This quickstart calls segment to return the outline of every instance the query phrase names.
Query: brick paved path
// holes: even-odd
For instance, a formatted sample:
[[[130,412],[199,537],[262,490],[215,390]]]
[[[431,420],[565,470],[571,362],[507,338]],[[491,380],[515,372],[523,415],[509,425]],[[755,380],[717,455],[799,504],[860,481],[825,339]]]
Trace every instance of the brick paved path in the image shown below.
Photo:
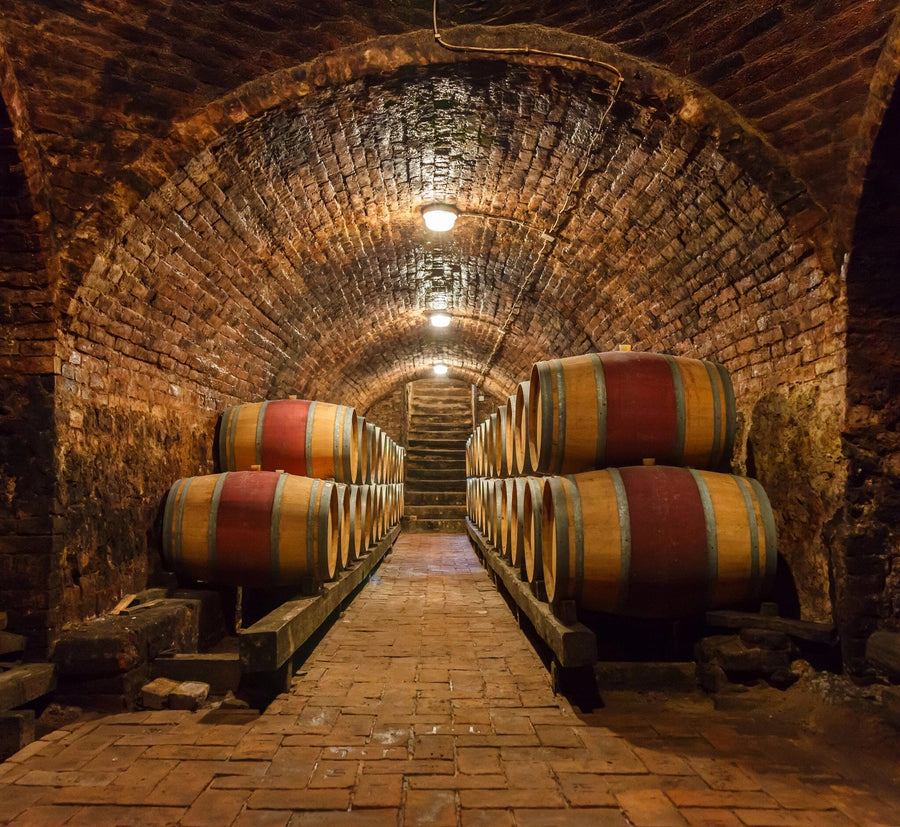
[[[324,638],[296,679],[290,695],[280,696],[260,718],[231,724],[204,722],[204,713],[146,712],[108,716],[53,732],[0,766],[0,822],[21,825],[249,825],[581,825],[858,825],[900,824],[900,763],[869,747],[843,743],[839,730],[822,733],[767,713],[731,715],[715,711],[703,696],[655,700],[625,695],[590,715],[576,714],[564,699],[553,696],[546,672],[461,536],[404,535],[370,582]],[[867,741],[883,748],[877,726]]]

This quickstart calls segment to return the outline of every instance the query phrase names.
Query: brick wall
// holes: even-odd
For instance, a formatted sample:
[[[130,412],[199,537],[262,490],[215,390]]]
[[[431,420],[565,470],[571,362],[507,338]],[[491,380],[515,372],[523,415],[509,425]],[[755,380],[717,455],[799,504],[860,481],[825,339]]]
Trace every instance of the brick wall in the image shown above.
[[[627,82],[604,122],[610,87],[603,74],[539,59],[503,62],[443,52],[425,35],[402,34],[429,25],[430,4],[338,3],[303,9],[277,2],[190,4],[122,11],[119,5],[11,1],[0,14],[0,33],[21,90],[6,126],[9,170],[20,192],[42,191],[48,206],[5,220],[4,250],[46,226],[52,258],[8,276],[7,356],[43,360],[48,370],[20,383],[13,422],[40,422],[32,439],[53,456],[42,513],[59,518],[48,534],[48,603],[61,607],[54,624],[103,610],[122,592],[140,586],[157,566],[152,528],[160,498],[176,477],[211,470],[214,419],[228,403],[289,395],[352,403],[393,428],[399,389],[442,359],[459,379],[482,383],[492,411],[538,359],[618,346],[718,359],[733,373],[741,422],[735,470],[756,473],[769,492],[778,517],[782,554],[796,582],[805,618],[831,618],[832,565],[841,566],[845,470],[840,437],[844,413],[846,298],[831,255],[840,234],[809,193],[831,208],[844,196],[841,174],[894,5],[884,2],[830,4],[828,13],[798,0],[761,15],[756,4],[564,4],[547,15],[533,3],[442,4],[450,23],[544,24],[618,43],[638,60],[594,42],[530,26],[455,33],[485,43],[536,43],[619,60]],[[434,199],[452,200],[466,213],[447,238],[423,232],[418,205]],[[43,171],[26,176],[13,152],[30,142],[39,148]],[[427,312],[443,300],[455,319],[443,333],[428,327]],[[313,59],[377,34],[392,35],[374,44]],[[48,297],[49,271],[58,282],[58,327]],[[700,81],[736,110],[677,75]],[[641,61],[644,56],[670,67],[674,75]],[[12,120],[28,128],[13,142]]]

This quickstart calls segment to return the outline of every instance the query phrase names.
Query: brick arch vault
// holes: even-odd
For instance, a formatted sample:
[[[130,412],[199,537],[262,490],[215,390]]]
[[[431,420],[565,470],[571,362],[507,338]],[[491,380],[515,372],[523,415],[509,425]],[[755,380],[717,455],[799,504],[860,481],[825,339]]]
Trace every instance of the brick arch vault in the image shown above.
[[[57,536],[49,561],[62,585],[56,596],[58,623],[103,611],[123,590],[140,586],[157,564],[151,525],[161,497],[175,477],[212,470],[215,414],[227,403],[287,394],[346,401],[365,409],[440,359],[499,398],[511,391],[537,359],[629,344],[634,348],[716,359],[731,370],[739,400],[740,426],[735,471],[752,471],[767,487],[778,517],[782,556],[796,585],[804,618],[832,618],[831,559],[845,481],[840,435],[844,407],[846,300],[834,266],[827,218],[777,153],[727,105],[699,87],[595,40],[533,26],[459,29],[452,38],[481,46],[524,44],[613,63],[625,78],[614,99],[611,75],[591,64],[533,55],[508,57],[444,51],[426,31],[379,38],[252,81],[182,119],[129,167],[122,198],[86,215],[55,254],[58,379],[55,391]],[[464,213],[451,235],[439,236],[423,229],[418,208],[433,200],[453,202]],[[432,331],[426,315],[439,305],[448,307],[455,320],[447,331]]]

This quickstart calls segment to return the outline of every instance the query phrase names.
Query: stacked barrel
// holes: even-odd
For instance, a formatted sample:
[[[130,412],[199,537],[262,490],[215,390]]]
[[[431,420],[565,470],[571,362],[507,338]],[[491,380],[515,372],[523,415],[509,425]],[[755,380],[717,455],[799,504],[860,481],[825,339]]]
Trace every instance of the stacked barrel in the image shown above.
[[[383,430],[358,415],[353,407],[316,401],[291,399],[242,404],[225,410],[218,427],[218,460],[222,473],[181,479],[174,483],[166,498],[163,523],[163,557],[172,570],[190,577],[224,585],[259,587],[324,584],[369,551],[399,520],[403,510],[405,452]]]
[[[506,406],[479,427],[468,442],[470,519],[555,608],[570,600],[583,609],[632,617],[675,619],[716,608],[760,601],[775,575],[776,549],[774,518],[766,495],[757,481],[721,472],[730,465],[735,429],[735,402],[730,376],[722,366],[706,361],[649,353],[611,352],[538,362]],[[496,453],[501,432],[507,441],[505,458]]]

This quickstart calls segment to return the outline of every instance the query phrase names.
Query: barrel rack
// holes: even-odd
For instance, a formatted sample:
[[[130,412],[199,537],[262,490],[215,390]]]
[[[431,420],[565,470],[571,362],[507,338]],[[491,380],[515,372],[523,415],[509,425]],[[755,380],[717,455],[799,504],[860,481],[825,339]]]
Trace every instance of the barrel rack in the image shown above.
[[[592,709],[599,701],[596,676],[598,653],[596,636],[593,631],[573,618],[571,623],[565,623],[553,613],[549,604],[537,598],[529,583],[521,579],[516,569],[507,563],[467,517],[466,526],[470,542],[496,587],[506,598],[520,627],[533,630],[551,653],[550,670],[554,691],[568,696],[583,709]]]
[[[395,524],[375,546],[337,579],[324,585],[317,595],[289,600],[247,628],[239,631],[238,648],[243,677],[251,682],[254,688],[265,694],[275,694],[289,690],[294,670],[295,657],[328,623],[334,614],[343,608],[371,574],[392,547],[401,530],[399,524]]]

